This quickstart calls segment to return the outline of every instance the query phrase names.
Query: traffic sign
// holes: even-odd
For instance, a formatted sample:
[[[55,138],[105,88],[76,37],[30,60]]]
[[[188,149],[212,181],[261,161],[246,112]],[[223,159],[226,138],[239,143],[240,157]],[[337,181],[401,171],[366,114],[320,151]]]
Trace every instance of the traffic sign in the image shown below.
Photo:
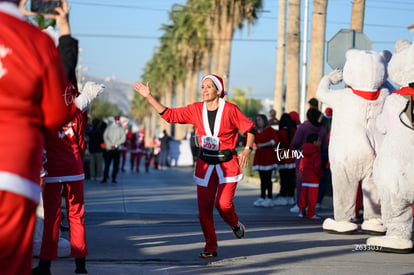
[[[347,29],[342,29],[334,35],[334,37],[329,40],[327,44],[327,62],[329,66],[333,69],[343,69],[346,60],[345,58],[345,54],[348,49],[354,48],[362,50],[372,50],[373,48],[372,42],[369,39],[363,32],[355,30]]]

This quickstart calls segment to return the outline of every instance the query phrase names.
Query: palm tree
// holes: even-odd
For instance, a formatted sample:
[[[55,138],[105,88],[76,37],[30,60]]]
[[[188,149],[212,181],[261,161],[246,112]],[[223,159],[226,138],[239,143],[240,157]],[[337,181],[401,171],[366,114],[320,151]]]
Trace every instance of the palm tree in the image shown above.
[[[212,12],[217,17],[213,22],[213,32],[219,39],[214,39],[214,48],[215,50],[213,58],[212,68],[214,72],[223,77],[223,79],[228,81],[229,77],[229,73],[231,56],[231,48],[233,36],[235,29],[243,27],[243,22],[246,20],[248,24],[254,24],[257,18],[257,11],[262,8],[262,0],[213,0]]]
[[[300,20],[301,0],[290,0],[288,5],[288,24],[287,41],[286,80],[286,110],[289,112],[294,110],[299,112],[299,74],[300,52]]]
[[[275,78],[274,103],[274,108],[278,114],[284,113],[283,94],[285,85],[285,66],[286,58],[285,60],[286,52],[286,16],[287,4],[286,0],[279,0],[278,30],[277,55]]]
[[[351,29],[354,30],[363,31],[364,22],[365,4],[365,0],[360,0],[356,1],[353,1],[352,8],[351,25]]]
[[[326,15],[328,0],[314,0],[313,4],[312,27],[311,43],[309,67],[308,88],[308,99],[314,97],[315,97],[317,88],[322,77],[324,72],[325,50],[325,43],[326,21]]]

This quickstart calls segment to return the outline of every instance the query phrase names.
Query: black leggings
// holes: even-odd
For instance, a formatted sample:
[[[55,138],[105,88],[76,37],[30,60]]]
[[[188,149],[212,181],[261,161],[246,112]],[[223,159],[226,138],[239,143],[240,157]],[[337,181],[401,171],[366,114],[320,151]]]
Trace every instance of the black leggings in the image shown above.
[[[273,170],[264,171],[260,170],[259,169],[259,174],[261,182],[261,198],[265,199],[266,197],[266,190],[267,192],[267,197],[270,199],[272,199],[272,184],[273,186],[272,179],[272,174]]]
[[[295,168],[291,168],[293,169],[281,169],[279,170],[280,180],[280,185],[281,187],[279,195],[283,197],[294,197],[294,194],[296,186],[296,182],[295,178],[296,178],[295,172]]]

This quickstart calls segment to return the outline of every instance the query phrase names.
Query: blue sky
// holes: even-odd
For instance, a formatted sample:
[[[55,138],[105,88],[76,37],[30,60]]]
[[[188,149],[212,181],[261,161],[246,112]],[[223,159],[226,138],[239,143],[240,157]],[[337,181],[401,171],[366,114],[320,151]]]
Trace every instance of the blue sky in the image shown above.
[[[87,68],[86,74],[94,76],[107,77],[113,76],[120,80],[131,82],[140,80],[143,69],[152,56],[154,51],[159,44],[159,38],[163,33],[160,29],[161,25],[169,23],[168,18],[168,12],[174,3],[183,3],[187,1],[159,0],[98,0],[68,0],[71,7],[70,17],[73,35],[79,39],[80,46],[83,50],[80,57],[80,63]],[[263,100],[267,98],[273,100],[276,61],[278,0],[264,0],[264,12],[260,14],[259,19],[255,25],[249,28],[245,26],[243,30],[237,30],[234,36],[232,52],[229,83],[225,83],[225,88],[230,90],[234,88],[249,88],[252,92],[251,96]],[[365,21],[364,32],[373,43],[374,49],[378,51],[386,49],[393,52],[395,40],[403,39],[413,40],[413,35],[406,27],[414,23],[414,0],[366,0]],[[348,29],[350,25],[352,5],[352,0],[329,0],[327,15],[327,22],[326,41],[330,40],[340,29]],[[312,0],[309,0],[309,21],[312,13]],[[330,67],[326,65],[326,72],[331,71]],[[304,9],[304,0],[301,5]],[[310,29],[308,39],[310,39]]]

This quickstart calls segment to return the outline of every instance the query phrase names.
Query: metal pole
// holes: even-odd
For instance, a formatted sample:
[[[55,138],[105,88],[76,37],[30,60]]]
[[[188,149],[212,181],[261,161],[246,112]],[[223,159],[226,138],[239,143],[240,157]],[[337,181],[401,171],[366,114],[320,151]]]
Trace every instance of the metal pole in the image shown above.
[[[301,91],[300,96],[301,94],[300,103],[301,101],[300,108],[300,115],[302,123],[305,119],[306,105],[307,90],[306,92],[307,82],[307,54],[308,48],[307,50],[308,32],[308,4],[309,0],[305,0],[304,13],[304,22],[303,43],[302,64],[302,70]]]

